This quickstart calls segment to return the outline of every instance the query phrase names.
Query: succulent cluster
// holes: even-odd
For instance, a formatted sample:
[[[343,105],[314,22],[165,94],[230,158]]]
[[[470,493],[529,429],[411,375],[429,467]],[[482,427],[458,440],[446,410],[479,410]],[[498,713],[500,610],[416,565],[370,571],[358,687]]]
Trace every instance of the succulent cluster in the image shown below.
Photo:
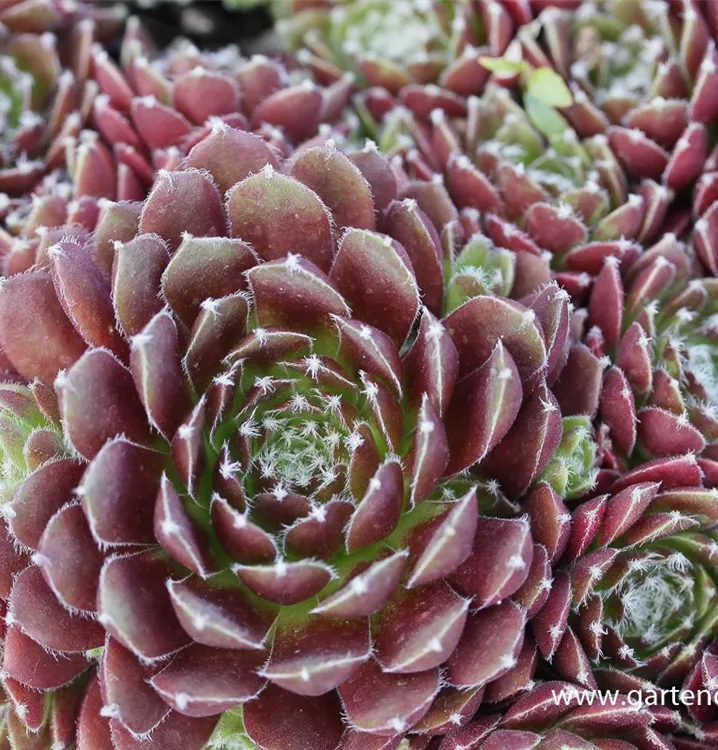
[[[237,47],[203,51],[184,39],[158,50],[140,21],[119,7],[54,0],[12,0],[0,6],[0,218],[0,686],[0,748],[27,750],[701,750],[718,746],[718,706],[685,702],[680,695],[718,690],[718,206],[717,10],[696,0],[296,0],[273,3],[284,53],[246,57]],[[598,689],[614,691],[614,702],[596,699]]]

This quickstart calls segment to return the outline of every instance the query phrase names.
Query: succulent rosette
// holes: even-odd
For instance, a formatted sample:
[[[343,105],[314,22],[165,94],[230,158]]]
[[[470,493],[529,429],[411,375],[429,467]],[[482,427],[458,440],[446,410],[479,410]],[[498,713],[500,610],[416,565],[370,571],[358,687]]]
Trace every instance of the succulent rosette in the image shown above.
[[[713,279],[695,278],[695,262],[688,247],[667,233],[660,241],[650,248],[623,275],[616,260],[609,259],[596,278],[589,298],[585,340],[595,354],[609,358],[613,364],[606,372],[600,385],[597,377],[593,384],[600,389],[600,429],[605,469],[621,473],[645,460],[658,460],[683,454],[696,456],[705,475],[706,486],[715,486],[717,478],[714,443],[716,438],[715,347],[715,285]],[[583,399],[580,385],[576,392],[577,400]]]
[[[4,280],[0,289],[0,343],[19,385],[7,386],[4,565],[8,614],[3,660],[11,730],[45,740],[59,730],[40,707],[80,701],[77,748],[173,748],[245,740],[267,750],[397,747],[408,734],[420,743],[468,721],[486,693],[495,701],[513,695],[530,681],[537,659],[525,625],[548,598],[550,563],[545,546],[533,543],[528,521],[488,477],[505,475],[515,497],[539,479],[558,452],[570,453],[588,437],[562,443],[561,409],[550,387],[569,366],[569,298],[551,283],[519,303],[494,295],[472,296],[443,320],[442,249],[437,231],[414,201],[401,200],[393,166],[372,147],[344,154],[333,143],[301,148],[285,161],[259,136],[223,125],[212,134],[212,149],[191,151],[184,169],[161,172],[139,214],[112,203],[104,234],[65,236],[45,250],[32,270]],[[74,702],[61,726],[72,734]]]
[[[158,169],[176,170],[193,149],[210,151],[216,139],[210,135],[213,128],[225,126],[257,132],[281,154],[286,155],[298,144],[319,136],[320,124],[350,118],[346,105],[353,85],[349,76],[326,88],[313,83],[309,74],[290,74],[281,62],[261,56],[243,58],[235,47],[212,52],[201,52],[187,40],[179,40],[162,55],[156,52],[145,30],[134,17],[127,22],[117,63],[91,36],[82,39],[81,51],[83,75],[91,75],[81,102],[64,101],[62,131],[58,136],[58,145],[46,159],[55,171],[35,187],[32,199],[26,192],[19,200],[8,202],[5,276],[29,269],[36,257],[57,239],[55,228],[75,224],[79,231],[93,232],[103,220],[105,201],[142,202],[153,183]],[[336,136],[348,131],[348,126],[337,124]],[[67,73],[62,80],[70,85],[75,78]]]
[[[29,192],[61,156],[67,129],[65,119],[71,111],[79,109],[87,92],[83,90],[86,74],[87,57],[93,38],[105,38],[120,26],[124,13],[120,6],[108,4],[105,8],[98,8],[86,3],[42,2],[6,2],[0,11],[3,34],[0,38],[0,119],[2,138],[0,142],[0,191],[12,198]],[[0,215],[5,215],[11,206],[10,201],[4,196]]]
[[[531,20],[532,12],[525,3],[506,3],[489,0],[448,2],[444,0],[313,0],[290,0],[276,3],[279,30],[290,48],[298,49],[301,62],[330,79],[339,78],[345,69],[356,73],[364,85],[381,89],[409,100],[425,91],[441,90],[440,94],[460,108],[463,97],[481,93],[490,73],[478,62],[481,55],[500,56],[505,52],[517,28]]]

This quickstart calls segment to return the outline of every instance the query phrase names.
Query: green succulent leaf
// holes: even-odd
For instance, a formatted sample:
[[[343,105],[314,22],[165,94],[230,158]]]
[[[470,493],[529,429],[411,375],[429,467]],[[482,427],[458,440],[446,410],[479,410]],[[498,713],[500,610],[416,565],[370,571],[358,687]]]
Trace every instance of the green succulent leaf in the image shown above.
[[[566,107],[571,105],[573,101],[571,92],[561,76],[549,68],[539,68],[530,73],[527,80],[526,89],[528,95],[546,105],[553,107]]]
[[[549,138],[564,133],[569,127],[568,122],[552,107],[534,96],[528,94],[524,96],[524,107],[527,115],[533,126],[542,133]]]
[[[498,73],[523,73],[531,69],[526,61],[514,61],[507,58],[496,58],[485,56],[478,58],[481,65],[488,70]]]

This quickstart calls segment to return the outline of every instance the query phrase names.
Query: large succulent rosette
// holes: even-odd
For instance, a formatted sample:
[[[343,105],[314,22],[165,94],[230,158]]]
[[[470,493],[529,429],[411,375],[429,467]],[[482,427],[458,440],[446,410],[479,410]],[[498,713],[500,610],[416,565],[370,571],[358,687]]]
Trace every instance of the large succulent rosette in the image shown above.
[[[715,285],[712,279],[695,278],[695,265],[688,248],[668,233],[624,272],[615,259],[609,259],[596,278],[589,298],[585,340],[596,355],[608,357],[613,363],[601,380],[597,373],[587,393],[600,389],[600,418],[605,470],[622,472],[642,461],[686,454],[698,457],[707,486],[715,486],[717,478],[714,443],[716,435],[715,350]],[[578,403],[586,396],[579,384],[575,393]]]
[[[160,169],[176,170],[193,151],[222,154],[214,138],[207,138],[213,129],[224,126],[257,132],[281,154],[286,155],[298,144],[319,136],[320,124],[338,121],[349,116],[345,108],[353,85],[348,76],[329,88],[314,84],[308,74],[291,75],[280,61],[257,56],[247,59],[234,47],[212,52],[201,52],[187,40],[179,40],[162,55],[156,52],[146,32],[134,17],[127,22],[117,62],[98,44],[92,45],[92,35],[75,41],[83,78],[90,76],[80,102],[65,97],[58,116],[62,127],[56,147],[50,150],[40,175],[49,167],[55,171],[35,188],[32,200],[25,185],[20,200],[7,204],[11,212],[4,222],[11,236],[6,238],[7,254],[2,271],[8,275],[26,270],[59,237],[56,228],[75,224],[78,231],[90,232],[102,225],[107,201],[142,202]],[[61,80],[70,87],[81,76],[67,74]],[[344,132],[339,124],[336,135]],[[77,35],[86,27],[79,25]]]
[[[63,161],[64,137],[70,132],[66,119],[71,112],[87,107],[87,99],[91,94],[86,85],[88,58],[93,39],[106,39],[119,27],[124,15],[122,7],[110,4],[101,9],[85,3],[42,2],[5,2],[0,10],[0,23],[4,32],[0,36],[0,188],[0,216],[4,217],[16,207],[15,199],[32,190],[46,173]]]
[[[199,748],[248,736],[265,750],[397,747],[407,733],[427,740],[469,720],[486,691],[495,701],[514,694],[532,678],[536,650],[524,627],[548,597],[548,554],[533,542],[528,522],[493,484],[476,484],[467,471],[510,464],[515,493],[525,490],[546,470],[562,439],[561,412],[547,384],[555,382],[567,359],[569,317],[567,297],[552,284],[520,303],[489,295],[473,297],[443,320],[439,237],[416,203],[399,200],[392,165],[371,147],[346,155],[330,143],[300,150],[284,163],[260,137],[224,127],[213,136],[223,147],[175,172],[161,172],[133,228],[118,221],[105,237],[67,236],[49,248],[32,271],[5,279],[0,290],[0,342],[20,384],[5,389],[5,600],[8,611],[3,663],[11,732],[42,742],[63,730],[72,735],[77,705],[77,748],[171,748]],[[63,724],[50,719],[68,703]]]

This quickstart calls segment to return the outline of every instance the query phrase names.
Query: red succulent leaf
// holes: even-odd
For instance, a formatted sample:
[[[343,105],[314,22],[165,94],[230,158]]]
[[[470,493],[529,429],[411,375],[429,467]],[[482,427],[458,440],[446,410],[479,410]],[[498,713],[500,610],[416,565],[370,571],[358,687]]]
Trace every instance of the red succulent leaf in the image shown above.
[[[708,134],[704,124],[697,122],[691,122],[674,147],[671,157],[663,175],[664,184],[669,188],[678,192],[693,183],[701,174],[708,152]]]
[[[634,178],[646,177],[652,179],[659,179],[667,165],[670,157],[666,151],[640,130],[613,126],[608,131],[608,137],[611,148],[629,175]]]
[[[501,676],[514,667],[524,641],[524,631],[526,622],[525,613],[513,602],[507,602],[469,615],[461,640],[446,664],[448,681],[456,687],[474,687],[484,685]]]
[[[622,338],[616,363],[622,371],[633,389],[640,396],[647,396],[652,386],[652,374],[653,370],[651,356],[650,339],[642,327],[637,323],[632,323]]]
[[[472,554],[478,521],[476,490],[472,489],[461,499],[454,504],[443,514],[430,524],[426,532],[421,534],[419,547],[420,553],[412,568],[410,577],[406,585],[410,588],[424,585],[443,578],[457,569]]]
[[[214,571],[214,564],[209,551],[209,539],[200,525],[189,516],[179,495],[167,477],[163,474],[154,512],[154,531],[157,541],[171,556],[189,570],[204,578]]]
[[[245,564],[251,564],[270,563],[274,561],[278,552],[277,546],[272,536],[250,520],[247,515],[234,508],[222,497],[215,495],[212,500],[210,509],[213,528],[224,550],[235,560]]]
[[[458,382],[446,414],[447,436],[451,457],[445,474],[450,475],[461,472],[483,459],[507,434],[517,417],[522,401],[521,384],[517,367],[508,351],[500,341],[486,362],[481,367]]]
[[[554,579],[550,594],[546,603],[532,620],[532,630],[536,644],[546,660],[551,661],[565,633],[571,606],[571,587],[570,578],[565,572],[561,572]]]
[[[292,164],[291,175],[314,191],[330,209],[339,230],[348,227],[371,230],[375,228],[374,206],[370,185],[356,166],[341,152],[337,150],[333,141],[328,141],[324,147],[314,147],[301,152]]]
[[[69,613],[58,600],[44,579],[41,570],[36,566],[30,566],[20,573],[14,583],[9,602],[11,621],[19,626],[27,636],[46,649],[62,652],[83,652],[99,647],[104,641],[104,632],[102,626],[94,620]]]
[[[409,199],[401,201],[391,201],[382,217],[381,228],[405,249],[415,274],[417,282],[423,296],[423,302],[434,315],[440,315],[443,296],[443,275],[440,239],[434,226],[415,201]]]
[[[132,375],[136,389],[151,425],[167,439],[171,439],[181,423],[189,402],[186,382],[180,360],[177,324],[167,310],[163,310],[152,318],[139,335],[133,336],[130,360]]]
[[[190,578],[180,582],[170,580],[167,584],[172,607],[182,627],[196,642],[217,648],[246,649],[263,650],[264,640],[271,624],[271,616],[256,610],[246,595],[240,589],[227,589],[216,587],[210,582],[204,582],[195,578]]]
[[[257,697],[266,682],[256,673],[263,660],[263,656],[256,652],[217,649],[198,644],[194,644],[176,655],[168,665],[149,680],[152,687],[174,710],[186,716],[196,717],[215,716],[238,705]]]
[[[573,216],[571,211],[565,211],[562,206],[556,207],[549,203],[541,202],[535,202],[528,208],[524,220],[526,230],[539,246],[557,255],[566,252],[575,246],[580,245],[586,242],[588,235],[585,225],[580,219]]]
[[[408,675],[384,673],[375,661],[368,661],[357,672],[339,687],[339,692],[346,715],[351,726],[361,731],[384,736],[393,736],[409,729],[426,714],[439,691],[440,683],[438,670],[433,669]]]
[[[161,455],[121,438],[107,442],[93,460],[84,475],[78,493],[93,536],[102,545],[148,544],[154,542],[153,525],[153,507],[159,488],[162,466]]]
[[[550,390],[542,382],[534,391],[522,407],[509,431],[494,450],[485,459],[482,468],[488,476],[499,481],[503,491],[512,498],[524,493],[535,479],[540,475],[554,456],[562,437],[562,421],[558,403]]]
[[[209,176],[195,169],[188,169],[175,172],[160,171],[153,187],[144,204],[139,222],[138,230],[140,234],[155,233],[166,241],[172,252],[178,248],[185,232],[194,237],[220,237],[226,235],[226,220],[219,192]]]
[[[608,370],[604,376],[600,399],[600,414],[602,419],[610,429],[611,437],[614,443],[627,455],[631,454],[635,445],[637,434],[636,424],[637,422],[635,402],[632,390],[626,377],[620,368],[615,367]]]
[[[314,750],[335,750],[339,744],[343,729],[340,717],[340,705],[335,693],[331,693],[317,697],[300,696],[270,684],[256,700],[249,702],[244,708],[243,716],[247,733],[259,746],[268,750],[295,750],[303,745]]]
[[[318,696],[329,692],[344,683],[370,658],[372,652],[368,622],[365,618],[349,620],[327,619],[316,617],[303,624],[286,628],[279,627],[273,642],[271,656],[260,672],[264,678],[290,692],[305,696]]]
[[[296,142],[301,142],[315,134],[320,121],[323,99],[321,89],[310,83],[302,83],[275,92],[263,99],[253,110],[251,121],[254,128],[263,123],[280,127],[290,139]]]
[[[627,531],[643,514],[650,505],[658,492],[659,487],[658,483],[643,483],[634,485],[617,493],[607,502],[597,540],[599,546],[606,546],[610,544]]]
[[[593,417],[597,413],[601,391],[603,368],[601,361],[583,344],[577,343],[571,347],[566,365],[552,390],[561,408],[561,413],[565,416],[584,414]]]
[[[100,575],[98,597],[98,618],[108,632],[123,645],[145,661],[152,661],[168,655],[188,644],[190,639],[182,629],[170,605],[170,599],[166,586],[169,571],[166,562],[153,552],[141,552],[122,556],[111,557],[105,563]]]
[[[116,750],[173,750],[180,746],[185,750],[202,750],[205,746],[215,728],[217,721],[216,717],[198,718],[190,718],[176,712],[171,712],[167,719],[162,722],[150,738],[144,739],[137,738],[115,719],[110,720],[112,740]]]
[[[176,315],[189,328],[200,312],[202,299],[218,299],[248,288],[243,274],[257,262],[252,250],[246,243],[236,239],[220,237],[195,237],[185,234],[180,245],[162,274],[161,291],[164,299]]]
[[[408,456],[410,476],[410,501],[412,506],[423,500],[430,495],[443,475],[449,460],[449,449],[445,429],[443,423],[431,404],[428,394],[424,394],[418,416],[418,424]]]
[[[86,345],[65,314],[57,298],[50,275],[44,272],[32,272],[3,279],[0,285],[0,345],[18,372],[29,381],[37,378],[44,383],[51,384],[59,371],[70,366],[82,355]],[[27,314],[18,317],[17,312],[21,307]]]
[[[246,273],[255,302],[255,312],[260,326],[290,326],[299,330],[312,329],[331,320],[331,316],[349,316],[351,311],[347,303],[331,279],[312,263],[298,256],[289,254],[285,259],[273,261],[256,266]]]
[[[401,515],[403,504],[404,485],[401,464],[396,460],[388,460],[379,467],[369,483],[368,489],[353,515],[346,529],[346,548],[350,553],[379,541],[389,535],[396,527]]]
[[[325,272],[329,270],[333,254],[333,243],[331,221],[329,211],[315,192],[298,181],[267,167],[239,182],[228,192],[227,207],[231,236],[240,238],[251,245],[263,260],[268,261],[283,258],[291,252],[305,257]]]
[[[126,358],[127,346],[116,329],[109,285],[84,248],[72,241],[68,240],[52,246],[47,252],[51,262],[51,273],[57,296],[67,316],[89,345],[108,348],[121,358]]]
[[[285,605],[297,604],[318,594],[334,576],[333,571],[325,564],[318,561],[308,560],[289,562],[280,559],[273,564],[252,566],[234,565],[233,570],[252,592],[269,601]]]
[[[529,524],[525,519],[503,519],[479,518],[473,551],[463,564],[450,575],[449,580],[463,593],[472,598],[472,607],[478,609],[492,606],[499,603],[519,590],[528,577],[533,553],[533,548]]]
[[[417,337],[404,358],[403,363],[407,381],[406,386],[411,400],[418,404],[427,394],[436,413],[442,415],[450,402],[453,393],[459,366],[459,359],[456,347],[443,325],[425,307],[422,311]]]
[[[419,311],[419,291],[409,257],[403,247],[396,242],[381,235],[350,228],[342,238],[331,270],[330,277],[349,304],[356,317],[388,334],[398,348],[403,344]]]
[[[16,490],[11,501],[4,509],[4,515],[7,520],[7,525],[13,537],[25,547],[33,550],[37,549],[46,526],[55,513],[72,499],[72,493],[84,471],[84,465],[80,460],[67,458],[45,464],[30,474]],[[7,562],[14,567],[17,563],[10,557]]]
[[[38,545],[38,552],[33,558],[58,600],[66,607],[88,613],[96,612],[97,580],[104,560],[104,556],[93,539],[85,516],[81,508],[74,504],[63,508],[49,520]]]
[[[420,672],[440,666],[451,655],[461,636],[467,617],[469,601],[457,596],[444,582],[436,582],[401,594],[386,606],[379,616],[377,632],[375,638],[375,655],[384,671],[403,674]]]
[[[21,631],[17,626],[9,626],[5,635],[2,666],[8,676],[31,688],[39,690],[50,690],[66,685],[88,668],[89,664],[84,654],[80,653],[58,655],[50,653]]]
[[[139,443],[149,443],[150,436],[143,408],[137,396],[130,372],[110,353],[100,348],[85,353],[69,371],[58,376],[56,385],[66,436],[79,453],[89,459],[94,458],[107,442],[120,435],[124,435],[128,440]]]
[[[528,515],[530,519],[533,539],[547,548],[554,562],[562,556],[569,541],[571,525],[571,517],[564,503],[557,493],[547,483],[539,483],[527,496],[522,504],[522,508]]]
[[[638,411],[638,440],[650,455],[654,457],[662,457],[687,453],[699,453],[705,448],[706,444],[704,437],[683,415],[679,416],[673,413],[657,407],[648,407]]]
[[[152,670],[141,663],[136,656],[113,638],[108,637],[101,661],[100,682],[104,704],[99,715],[111,717],[122,723],[129,731],[136,735],[146,734],[156,728],[170,713],[170,708],[154,690],[148,680],[152,674]]]
[[[162,274],[169,259],[169,254],[165,243],[158,237],[151,235],[140,235],[127,242],[117,242],[114,247],[114,262],[112,268],[112,298],[115,316],[119,326],[126,336],[133,336],[139,333],[155,314],[159,313],[163,306],[159,296]]]

